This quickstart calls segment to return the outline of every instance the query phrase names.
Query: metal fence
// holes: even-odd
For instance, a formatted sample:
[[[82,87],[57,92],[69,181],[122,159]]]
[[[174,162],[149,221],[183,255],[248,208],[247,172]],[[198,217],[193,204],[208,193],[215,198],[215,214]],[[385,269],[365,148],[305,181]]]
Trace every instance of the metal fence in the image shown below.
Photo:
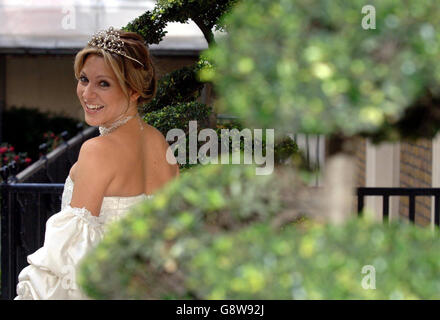
[[[61,204],[61,195],[63,188],[63,184],[18,183],[20,184],[5,184],[1,186],[2,201],[1,224],[1,289],[2,299],[11,299],[16,296],[16,286],[19,272],[27,265],[26,257],[34,252],[43,245],[44,241],[45,228],[45,224],[49,217],[59,211]]]
[[[1,209],[1,295],[2,299],[13,299],[16,295],[16,286],[19,272],[27,265],[26,257],[34,252],[44,244],[45,224],[49,217],[59,211],[61,206],[61,197],[65,181],[70,169],[78,157],[79,151],[83,142],[99,134],[96,127],[91,127],[82,131],[77,135],[54,150],[47,155],[43,156],[36,162],[15,176],[11,168],[2,168],[3,183],[0,184]]]
[[[39,160],[17,174],[14,169],[14,160],[6,166],[0,168],[0,173],[4,181],[8,183],[63,183],[72,165],[76,162],[81,146],[84,141],[96,136],[100,134],[97,127],[89,127],[83,130],[82,130],[75,136],[67,141],[63,141],[58,147],[46,155],[41,156]],[[43,144],[40,148],[45,146]]]
[[[367,196],[381,196],[383,200],[382,210],[383,220],[385,221],[389,221],[389,201],[391,196],[404,196],[409,198],[409,213],[408,220],[415,223],[416,209],[416,196],[429,196],[434,197],[434,225],[440,226],[440,188],[394,188],[362,187],[357,189],[358,206],[357,210],[360,216],[364,208],[364,198]]]

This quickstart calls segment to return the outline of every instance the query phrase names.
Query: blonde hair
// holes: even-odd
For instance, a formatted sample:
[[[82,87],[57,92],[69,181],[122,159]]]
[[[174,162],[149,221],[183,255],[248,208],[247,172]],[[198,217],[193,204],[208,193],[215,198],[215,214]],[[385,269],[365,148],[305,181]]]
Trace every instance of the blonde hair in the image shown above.
[[[74,64],[74,73],[77,80],[88,56],[94,54],[104,58],[105,63],[112,69],[124,93],[129,101],[129,88],[140,95],[137,102],[138,108],[153,99],[157,90],[157,84],[156,71],[154,66],[147,46],[142,36],[133,32],[127,32],[119,30],[121,40],[124,42],[124,50],[128,56],[135,58],[145,65],[143,66],[132,60],[120,55],[99,48],[87,46],[76,54]]]

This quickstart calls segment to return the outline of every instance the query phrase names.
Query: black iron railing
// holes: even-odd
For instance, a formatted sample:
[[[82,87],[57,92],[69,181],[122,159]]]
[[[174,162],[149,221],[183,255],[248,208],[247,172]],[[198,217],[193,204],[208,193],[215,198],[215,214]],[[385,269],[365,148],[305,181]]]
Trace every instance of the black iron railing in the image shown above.
[[[38,161],[19,173],[15,175],[13,163],[0,169],[3,181],[0,185],[1,207],[1,295],[2,299],[13,299],[16,295],[16,286],[19,272],[27,265],[26,257],[34,252],[44,244],[45,227],[47,219],[61,209],[61,197],[65,180],[71,167],[78,158],[79,151],[83,142],[99,134],[97,127],[89,127],[48,154],[41,157]]]
[[[46,222],[51,215],[59,211],[61,206],[61,196],[64,184],[49,184],[29,183],[9,184],[3,183],[1,187],[2,206],[1,211],[1,291],[2,299],[13,299],[16,295],[16,287],[19,273],[27,264],[26,257],[34,252],[43,245],[44,241],[45,227]]]
[[[0,173],[4,181],[11,183],[63,183],[72,165],[76,162],[81,146],[84,141],[96,136],[100,134],[97,127],[88,127],[69,140],[64,142],[53,151],[40,157],[40,159],[22,171],[18,173],[14,170],[14,163],[13,161],[6,166],[0,167]],[[40,149],[47,147],[43,144]]]
[[[389,221],[389,201],[391,196],[404,196],[409,198],[409,215],[408,217],[411,222],[415,222],[416,210],[416,196],[429,196],[434,197],[434,223],[436,226],[440,226],[440,188],[384,188],[362,187],[357,189],[358,206],[357,210],[359,215],[361,215],[364,207],[364,200],[365,196],[381,196],[383,200],[383,205],[382,212],[384,221]]]

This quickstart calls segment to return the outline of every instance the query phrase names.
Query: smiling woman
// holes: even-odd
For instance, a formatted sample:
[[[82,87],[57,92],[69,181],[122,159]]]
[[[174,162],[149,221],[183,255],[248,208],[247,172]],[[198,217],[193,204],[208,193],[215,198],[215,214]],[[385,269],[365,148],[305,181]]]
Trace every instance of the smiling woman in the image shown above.
[[[127,115],[133,115],[137,113],[135,105],[140,95],[130,88],[130,96],[127,97],[119,83],[115,74],[111,69],[107,67],[104,59],[97,55],[92,55],[87,57],[80,72],[77,88],[77,94],[85,113],[85,119],[88,124],[92,126],[99,126],[108,127],[116,121]],[[98,73],[104,73],[100,70],[106,70],[104,75]]]
[[[20,272],[16,299],[85,299],[89,298],[78,288],[74,277],[77,265],[87,252],[101,240],[109,223],[119,219],[133,206],[141,201],[151,198],[155,192],[179,174],[178,165],[168,163],[166,156],[169,145],[160,131],[142,121],[138,113],[137,106],[153,99],[156,91],[156,80],[154,67],[143,38],[135,33],[118,31],[111,28],[95,35],[86,47],[76,55],[74,69],[77,80],[77,96],[84,110],[85,120],[90,126],[99,126],[101,135],[83,142],[78,159],[72,167],[66,181],[62,197],[61,211],[55,214],[47,221],[44,246],[26,258],[30,264]]]
[[[142,37],[135,33],[121,31],[117,33],[110,29],[105,33],[99,33],[90,40],[88,46],[76,54],[74,68],[75,76],[78,80],[77,95],[86,113],[86,122],[92,125],[100,125],[107,127],[115,121],[127,114],[130,108],[136,110],[133,106],[141,105],[149,101],[154,97],[157,87],[156,73],[148,49],[145,45]],[[107,107],[107,112],[101,114],[97,117],[90,116],[99,113],[94,110],[98,107]],[[125,106],[125,111],[117,110]],[[99,101],[98,97],[106,101]]]

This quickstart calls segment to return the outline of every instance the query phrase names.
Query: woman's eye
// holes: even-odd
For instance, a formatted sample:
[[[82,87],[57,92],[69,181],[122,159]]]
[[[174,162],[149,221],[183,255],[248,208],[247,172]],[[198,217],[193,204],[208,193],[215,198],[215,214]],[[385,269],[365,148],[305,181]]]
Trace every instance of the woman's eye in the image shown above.
[[[100,85],[104,87],[108,87],[109,85],[110,84],[106,81],[102,81],[101,80]],[[86,77],[82,76],[78,79],[82,82],[86,82],[89,80]]]

